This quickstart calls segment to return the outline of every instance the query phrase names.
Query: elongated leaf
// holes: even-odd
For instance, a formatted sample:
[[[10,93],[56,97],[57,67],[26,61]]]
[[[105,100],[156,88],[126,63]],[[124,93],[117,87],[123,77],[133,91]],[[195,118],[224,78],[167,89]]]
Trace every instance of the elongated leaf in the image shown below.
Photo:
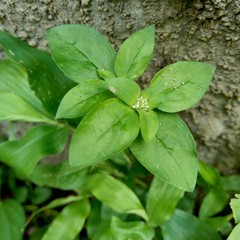
[[[148,111],[138,110],[139,115],[140,119],[140,123],[141,133],[144,141],[149,141],[153,139],[157,133],[157,132],[159,128],[159,121],[157,116],[154,111],[150,110]]]
[[[39,165],[36,166],[28,177],[28,179],[35,183],[36,184],[42,186],[47,186],[65,190],[80,190],[80,189],[85,183],[87,179],[88,169],[81,170],[77,168],[72,168],[69,164],[69,163],[64,161],[63,163],[56,165],[49,164]]]
[[[120,181],[114,178],[109,175],[103,174],[95,174],[88,178],[88,188],[96,198],[109,206],[118,212],[125,213],[133,213],[138,215],[147,220],[147,215],[139,200],[132,190],[130,189],[124,184]]]
[[[10,59],[23,65],[27,69],[28,74],[30,86],[35,92],[42,102],[46,109],[55,115],[58,106],[61,99],[69,89],[70,89],[76,84],[63,75],[63,74],[58,68],[48,53],[29,46],[25,43],[5,32],[0,31],[0,42],[3,46],[5,51]]]
[[[21,240],[23,235],[24,226],[25,220],[25,216],[23,207],[20,205],[18,201],[12,199],[8,199],[1,202],[0,203],[0,239],[5,240]]]
[[[0,144],[0,160],[10,166],[14,169],[19,173],[25,175],[29,175],[39,160],[45,156],[58,153],[63,150],[66,141],[67,135],[67,128],[61,128],[54,126],[45,125],[41,125],[33,128],[29,130],[25,136],[19,140],[4,142]]]
[[[197,218],[190,214],[180,210],[176,209],[175,213],[174,214],[170,220],[165,222],[161,227],[163,235],[164,240],[201,240],[205,239],[218,240],[222,240],[219,236],[216,231],[203,221],[198,220]]]
[[[149,192],[147,196],[147,211],[149,218],[149,222],[154,226],[160,225],[171,217],[179,200],[183,197],[184,192],[181,190],[169,184],[164,182],[155,176],[154,179],[151,185]]]
[[[120,99],[127,104],[132,107],[140,95],[141,94],[141,90],[138,84],[134,82],[129,79],[125,78],[110,78],[112,79],[108,79],[104,80],[108,83],[109,90],[114,94]]]
[[[94,79],[98,78],[97,69],[104,69],[110,71],[114,73],[115,51],[111,44],[99,33],[93,29],[86,26],[81,25],[66,25],[58,26],[48,30],[47,35],[48,42],[50,47],[53,58],[61,70],[68,76],[73,80],[78,83],[85,80]]]
[[[221,179],[221,183],[223,187],[223,189],[227,191],[240,192],[240,175],[230,175],[228,176],[222,176]]]
[[[233,229],[231,233],[227,239],[228,240],[239,240],[240,232],[240,223],[238,223]]]
[[[150,141],[146,142],[140,137],[137,138],[130,147],[131,150],[135,156],[141,163],[146,168],[155,175],[164,181],[186,191],[193,191],[196,181],[198,166],[198,160],[194,140],[189,130],[185,124],[177,115],[164,113],[160,112],[156,112],[159,120],[159,129],[155,137]]]
[[[209,64],[197,62],[190,62],[185,61],[181,62],[178,62],[167,66],[157,73],[152,80],[149,87],[144,91],[143,96],[149,99],[149,105],[151,109],[156,107],[163,111],[168,112],[176,112],[184,110],[191,107],[197,103],[203,96],[208,88],[211,82],[215,68],[214,66]]]
[[[210,217],[211,216],[218,213],[219,212],[225,207],[228,202],[228,195],[223,189],[219,188],[214,188],[209,191],[209,192],[205,197],[200,207],[199,213],[199,217],[202,218]]]
[[[89,80],[81,83],[75,87],[70,90],[63,98],[58,109],[57,113],[56,118],[76,118],[81,116],[85,114],[91,109],[98,104],[106,100],[112,96],[112,95],[108,89],[107,90],[107,85],[104,81],[100,80]]]
[[[83,200],[67,205],[62,211],[53,221],[44,235],[42,239],[43,240],[63,240],[61,239],[68,240],[73,240],[81,230],[88,215],[90,210],[90,207],[88,202],[87,199],[83,199]]]
[[[72,138],[70,146],[69,159],[70,163],[74,166],[79,166],[86,167],[98,162],[104,161],[112,155],[128,147],[134,140],[137,136],[139,131],[139,125],[137,113],[135,112],[129,107],[117,99],[110,99],[99,105],[86,115],[77,128]]]
[[[234,218],[236,223],[240,223],[240,194],[235,194],[235,197],[237,198],[232,198],[230,203],[231,209],[232,209]]]
[[[144,71],[147,67],[151,59],[154,48],[154,34],[155,30],[154,26],[150,26],[143,29],[133,34],[127,39],[125,41],[122,45],[117,55],[116,60],[116,64],[115,66],[117,77],[120,77],[134,79],[138,78]]]

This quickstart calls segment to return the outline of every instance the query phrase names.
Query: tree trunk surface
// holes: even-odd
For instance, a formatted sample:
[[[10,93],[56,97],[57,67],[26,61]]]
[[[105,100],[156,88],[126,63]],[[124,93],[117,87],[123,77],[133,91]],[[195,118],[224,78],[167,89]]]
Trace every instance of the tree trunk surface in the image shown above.
[[[159,69],[171,63],[182,60],[186,60],[206,62],[216,65],[216,70],[214,79],[208,92],[196,107],[180,114],[188,124],[196,140],[200,159],[216,166],[224,174],[233,174],[239,172],[240,166],[240,36],[240,0],[106,0],[56,0],[41,0],[37,1],[27,0],[1,0],[0,7],[0,28],[9,32],[26,41],[31,45],[43,49],[48,49],[44,31],[54,26],[62,24],[79,23],[93,27],[107,37],[117,50],[122,42],[132,33],[148,25],[154,24],[156,28],[156,40],[154,57],[150,65],[140,80],[144,87]]]

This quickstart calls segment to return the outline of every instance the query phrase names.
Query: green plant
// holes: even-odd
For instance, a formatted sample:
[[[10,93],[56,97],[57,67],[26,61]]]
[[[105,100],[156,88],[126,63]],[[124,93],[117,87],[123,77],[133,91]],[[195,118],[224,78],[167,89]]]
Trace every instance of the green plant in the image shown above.
[[[16,185],[19,180],[14,180],[14,185],[11,189],[15,197],[19,196],[18,200],[9,199],[3,200],[0,210],[0,221],[5,222],[0,230],[3,239],[21,239],[24,220],[24,212],[19,201],[29,207],[25,210],[30,216],[25,227],[25,235],[31,235],[28,231],[28,226],[39,216],[45,216],[44,221],[48,228],[36,227],[31,239],[76,239],[77,235],[83,239],[154,239],[175,240],[206,239],[211,235],[211,240],[220,239],[215,228],[209,226],[189,213],[176,209],[177,203],[184,211],[184,202],[190,201],[188,195],[184,195],[184,191],[192,192],[195,187],[199,163],[193,138],[187,126],[175,113],[186,109],[196,104],[205,93],[213,76],[214,66],[205,63],[181,61],[167,66],[155,75],[147,88],[142,91],[136,81],[146,69],[151,59],[154,47],[154,27],[150,26],[131,35],[122,45],[117,54],[112,46],[102,35],[91,28],[81,25],[65,25],[52,28],[46,33],[51,54],[32,48],[5,32],[0,32],[0,41],[9,60],[0,61],[0,120],[15,121],[26,121],[38,123],[22,137],[16,139],[13,133],[12,138],[0,144],[0,160],[16,172],[16,178],[29,183],[33,196],[29,192],[29,187],[23,186],[23,192],[18,193]],[[221,176],[217,175],[216,185],[203,178],[205,173],[215,171],[199,168],[208,192],[208,186],[213,184],[215,188],[211,189],[201,205],[199,217],[207,218],[221,211],[226,205],[230,195],[218,186]],[[40,160],[50,155],[61,153],[64,149],[70,152],[59,158],[57,165],[50,162],[44,164]],[[219,197],[219,205],[210,210],[207,206]],[[61,189],[60,197],[53,197],[54,189]],[[46,211],[50,211],[50,216],[54,219],[50,224]],[[224,223],[228,223],[233,217],[227,217]],[[60,212],[52,210],[63,207]],[[68,136],[71,137],[68,149]],[[178,228],[172,229],[174,223]],[[11,223],[18,219],[17,224]],[[25,204],[30,200],[30,206]],[[181,231],[182,238],[178,237]]]

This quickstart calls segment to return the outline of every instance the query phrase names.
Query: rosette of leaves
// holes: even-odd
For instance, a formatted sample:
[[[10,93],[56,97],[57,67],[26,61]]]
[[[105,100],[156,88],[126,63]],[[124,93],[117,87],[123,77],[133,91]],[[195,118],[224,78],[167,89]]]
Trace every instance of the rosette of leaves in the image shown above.
[[[61,102],[57,111],[56,118],[61,119],[69,119],[83,117],[75,131],[71,140],[69,154],[70,165],[84,168],[103,161],[124,149],[129,148],[138,161],[147,169],[162,180],[168,183],[186,191],[192,191],[195,186],[198,168],[198,159],[194,140],[187,126],[176,114],[195,105],[203,97],[211,82],[215,67],[210,64],[197,62],[183,61],[166,66],[155,75],[147,88],[142,91],[136,81],[146,69],[152,57],[154,46],[154,39],[155,31],[154,26],[147,27],[133,34],[125,40],[117,53],[107,39],[94,29],[81,25],[65,25],[52,28],[46,34],[53,59],[63,73],[78,84],[66,93]]]

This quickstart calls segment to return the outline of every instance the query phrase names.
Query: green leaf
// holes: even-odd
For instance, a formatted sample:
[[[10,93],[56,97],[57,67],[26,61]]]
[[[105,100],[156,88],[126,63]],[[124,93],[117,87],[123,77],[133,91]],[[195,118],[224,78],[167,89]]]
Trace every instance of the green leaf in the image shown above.
[[[1,202],[0,203],[0,239],[5,240],[21,240],[23,236],[24,225],[25,221],[25,216],[23,207],[20,205],[18,201],[11,199],[7,199]]]
[[[222,176],[221,179],[221,183],[223,187],[223,189],[227,191],[240,192],[240,175],[231,175],[229,176]]]
[[[154,26],[150,26],[132,34],[128,39],[127,38],[124,42],[118,52],[116,59],[116,64],[115,66],[117,77],[120,77],[134,79],[138,78],[144,72],[148,65],[151,59],[154,48],[154,40],[155,30]]]
[[[180,210],[176,209],[175,213],[169,221],[163,223],[161,227],[164,240],[201,240],[206,239],[217,240],[221,240],[221,239],[215,230],[212,228],[206,223],[197,219],[197,218],[190,214]]]
[[[25,136],[18,140],[4,142],[0,144],[0,160],[6,164],[10,166],[19,173],[25,176],[30,174],[36,165],[39,160],[45,156],[58,153],[62,151],[65,145],[68,133],[67,128],[60,128],[55,126],[45,125],[40,125],[30,129]]]
[[[125,78],[112,78],[110,79],[106,79],[104,80],[108,83],[108,87],[111,92],[121,100],[127,104],[132,107],[133,105],[140,96],[141,92],[141,90],[138,84],[134,82],[129,79]]]
[[[90,210],[90,207],[87,199],[83,199],[83,200],[72,203],[66,206],[61,212],[53,221],[44,235],[42,239],[43,240],[63,240],[61,239],[68,240],[74,240],[83,227]]]
[[[224,209],[224,208],[228,202],[228,195],[223,189],[219,188],[212,188],[204,198],[200,207],[199,213],[199,217],[202,218],[204,218],[212,216],[220,212],[220,211]]]
[[[142,110],[138,110],[140,122],[141,133],[144,141],[149,141],[153,139],[157,133],[157,132],[159,128],[159,121],[157,116],[155,112],[151,110],[147,111]]]
[[[145,211],[141,203],[137,197],[132,190],[128,188],[125,184],[109,175],[103,174],[95,174],[89,177],[87,185],[89,189],[96,198],[104,203],[109,206],[117,212],[130,214],[131,213],[135,214],[147,220],[147,216]]]
[[[143,96],[149,99],[149,107],[152,109],[157,107],[159,109],[165,112],[176,112],[184,110],[189,108],[196,104],[203,96],[207,90],[211,82],[215,68],[214,66],[209,64],[197,62],[192,62],[182,61],[167,66],[157,73],[152,80],[149,87],[143,92]]]
[[[28,177],[29,180],[40,186],[47,186],[56,188],[64,190],[79,190],[85,183],[87,179],[88,171],[88,169],[80,170],[81,169],[75,167],[73,168],[70,166],[68,161],[64,161],[61,163],[56,165],[50,164],[46,164],[38,165],[36,166]]]
[[[230,203],[231,209],[232,209],[234,218],[236,223],[240,223],[240,194],[235,194],[235,198],[232,198]]]
[[[135,240],[149,240],[153,239],[154,235],[154,230],[148,226],[145,222],[139,221],[123,221],[116,217],[112,217],[112,218],[109,231],[111,238],[107,238],[109,239],[124,240],[128,239]]]
[[[183,196],[184,192],[181,190],[169,184],[162,181],[159,178],[155,177],[154,178],[150,188],[149,192],[147,196],[147,213],[149,217],[149,223],[154,226],[157,226],[162,224],[162,223],[170,218],[174,212],[175,209],[178,202]]]
[[[226,239],[229,240],[239,240],[240,232],[240,223],[238,223],[233,229],[228,238]]]
[[[61,99],[69,89],[70,89],[76,84],[65,76],[63,74],[56,65],[48,53],[31,47],[25,43],[18,39],[5,32],[0,31],[0,44],[2,44],[5,51],[10,59],[23,65],[27,69],[29,79],[30,87],[34,90],[36,94],[42,102],[46,109],[55,115],[58,106]]]
[[[199,161],[199,172],[202,177],[207,183],[212,185],[213,186],[217,187],[219,185],[220,181],[220,175],[218,171],[214,168],[208,165],[202,161]]]
[[[56,116],[56,118],[76,118],[86,114],[88,111],[100,103],[110,98],[112,95],[108,89],[107,90],[107,85],[104,81],[100,80],[88,80],[86,81],[81,83],[70,90],[63,98],[58,109]]]
[[[114,49],[107,39],[98,32],[91,28],[83,25],[77,25],[66,25],[58,26],[48,30],[47,35],[48,42],[50,47],[53,58],[57,64],[60,69],[69,77],[73,80],[78,83],[90,79],[94,79],[98,78],[97,69],[104,69],[108,71],[114,72],[114,66],[116,54]]]
[[[158,111],[157,114],[159,121],[159,129],[155,137],[150,141],[146,142],[140,137],[137,138],[130,147],[131,151],[144,167],[162,180],[174,186],[186,191],[193,191],[196,181],[198,166],[198,161],[195,144],[194,140],[188,128],[182,120],[177,115],[164,113]]]
[[[99,105],[87,114],[81,122],[75,131],[70,144],[69,160],[71,165],[86,167],[105,160],[114,154],[121,151],[129,146],[137,136],[139,131],[139,125],[137,113],[117,99],[110,99]]]

